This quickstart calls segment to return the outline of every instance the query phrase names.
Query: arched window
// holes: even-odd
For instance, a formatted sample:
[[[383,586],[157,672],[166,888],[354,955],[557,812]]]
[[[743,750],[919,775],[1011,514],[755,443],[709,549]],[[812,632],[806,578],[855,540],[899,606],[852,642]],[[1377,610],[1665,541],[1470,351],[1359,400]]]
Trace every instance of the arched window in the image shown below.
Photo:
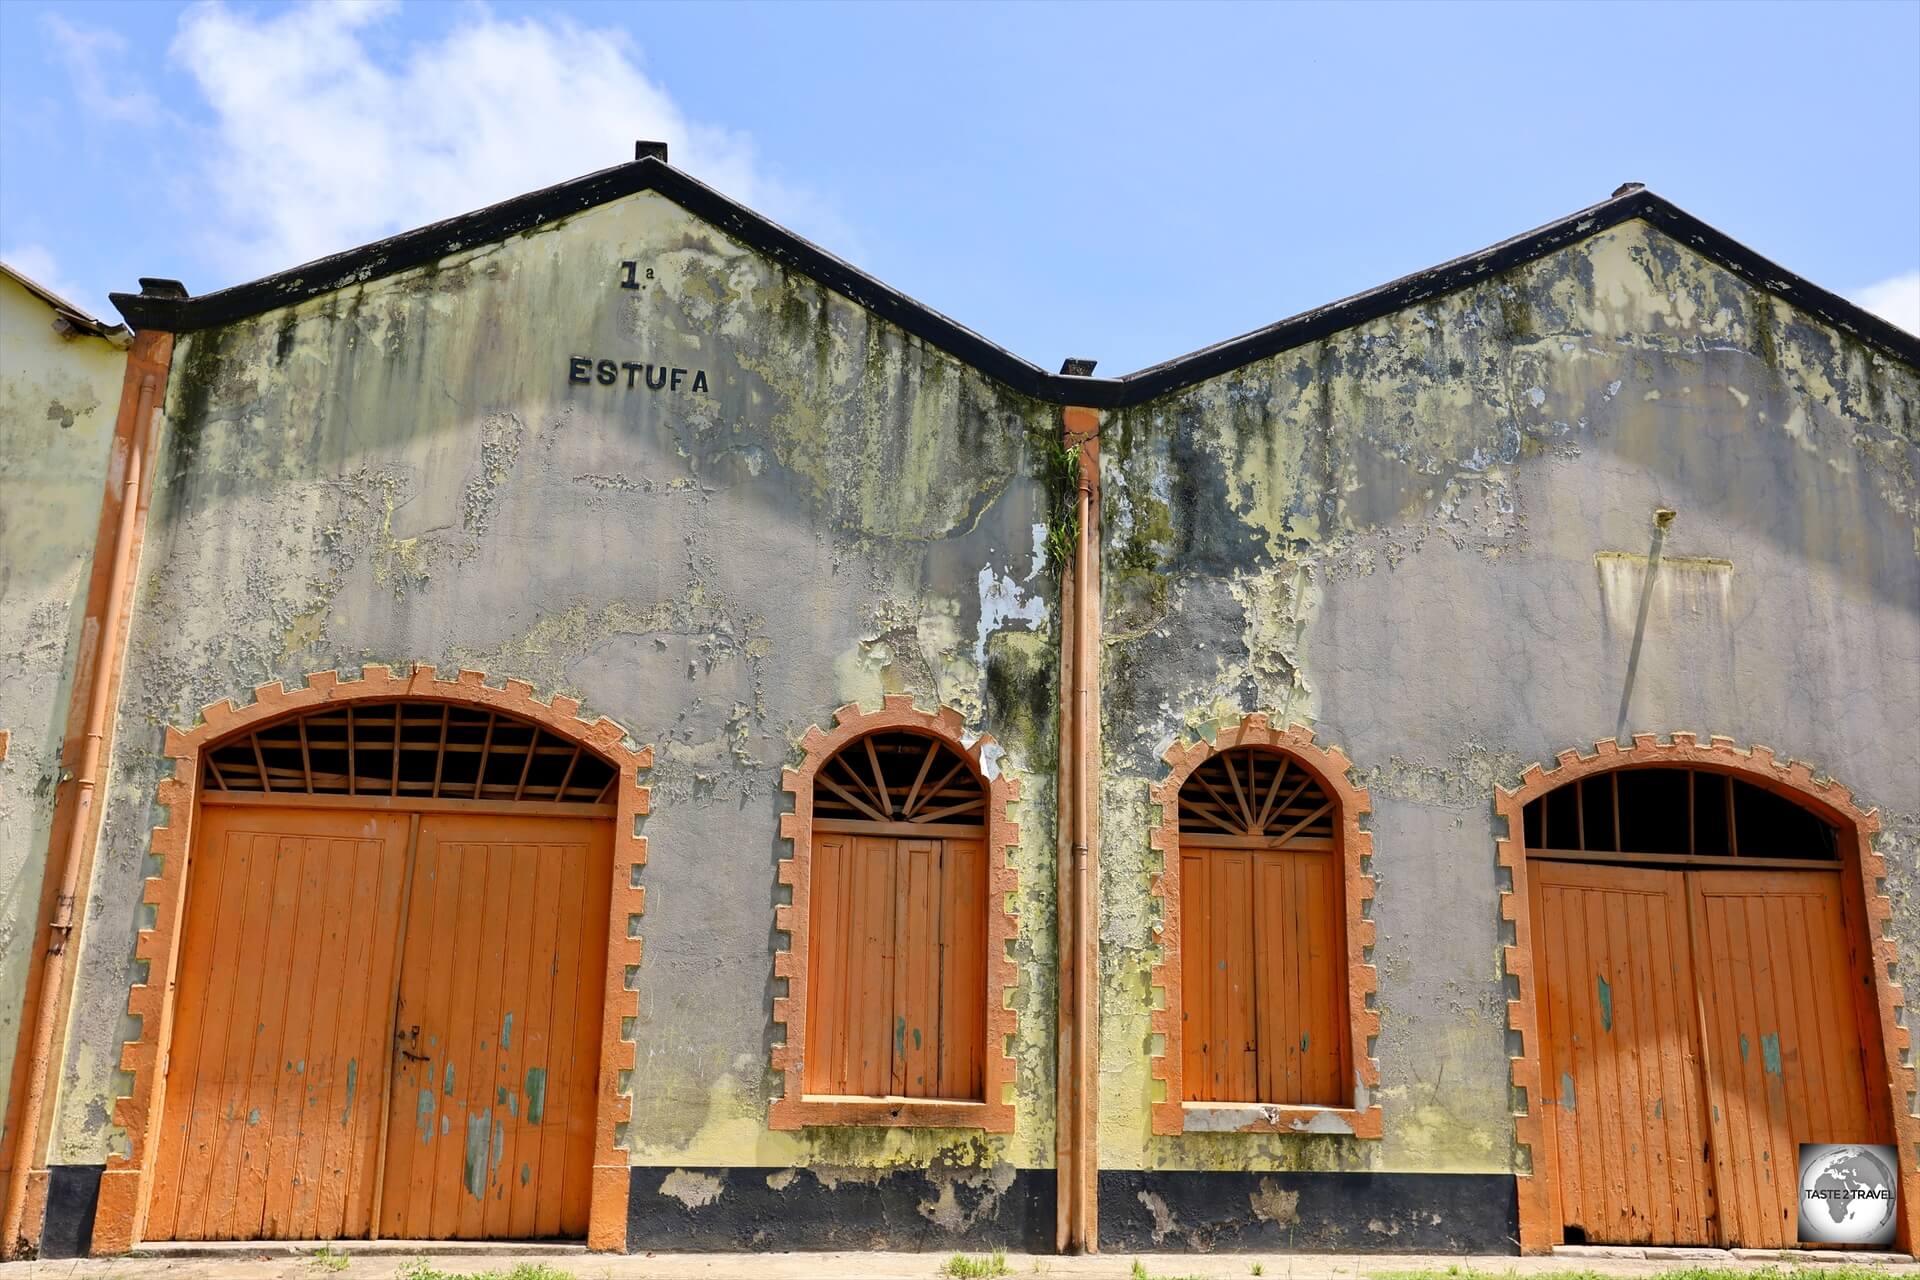
[[[280,795],[330,795],[375,798],[531,802],[590,805],[607,802],[618,779],[616,769],[583,746],[510,714],[479,707],[427,701],[393,701],[329,706],[266,725],[206,752],[202,786],[207,795],[258,792]]]
[[[889,699],[886,710],[870,715],[843,708],[833,734],[809,731],[805,765],[785,778],[796,809],[782,821],[795,855],[781,864],[781,881],[794,887],[792,905],[779,908],[777,925],[791,936],[791,947],[776,960],[776,975],[789,978],[788,994],[776,1001],[775,1019],[787,1024],[787,1042],[775,1049],[774,1063],[786,1073],[786,1095],[775,1103],[769,1121],[777,1129],[831,1123],[961,1125],[1005,1131],[1013,1116],[1001,1093],[1010,1076],[1003,1046],[1013,1018],[1004,1001],[1013,976],[1004,951],[1014,929],[1004,898],[1013,881],[1003,855],[1016,835],[1005,814],[1012,787],[981,765],[982,740],[964,745],[955,713],[918,713],[907,699]]]
[[[966,759],[938,739],[909,732],[883,732],[862,738],[834,756],[816,777],[810,922],[813,970],[809,993],[813,1042],[804,1077],[807,1094],[982,1100],[985,1009],[985,787]]]
[[[1316,746],[1305,729],[1276,730],[1255,714],[1210,743],[1177,744],[1166,754],[1174,772],[1153,791],[1164,813],[1153,843],[1165,852],[1165,867],[1154,887],[1165,901],[1165,959],[1154,974],[1167,996],[1153,1023],[1166,1040],[1154,1073],[1167,1083],[1166,1098],[1154,1106],[1154,1132],[1172,1135],[1189,1130],[1304,1131],[1378,1137],[1381,1114],[1367,1096],[1378,1075],[1368,1049],[1378,1018],[1368,1006],[1375,978],[1365,956],[1373,930],[1363,911],[1373,883],[1362,867],[1371,839],[1358,826],[1367,795],[1348,783],[1346,757]]]
[[[1186,1100],[1335,1106],[1351,1097],[1340,871],[1333,836],[1333,802],[1312,774],[1279,750],[1244,746],[1212,757],[1189,775],[1180,793],[1183,988],[1185,992],[1184,1079]]]
[[[1568,783],[1528,802],[1523,810],[1528,854],[1566,861],[1628,859],[1646,864],[1677,863],[1689,858],[1739,858],[1749,867],[1757,860],[1832,861],[1839,859],[1837,829],[1785,797],[1727,773],[1680,767],[1648,767],[1613,770]]]

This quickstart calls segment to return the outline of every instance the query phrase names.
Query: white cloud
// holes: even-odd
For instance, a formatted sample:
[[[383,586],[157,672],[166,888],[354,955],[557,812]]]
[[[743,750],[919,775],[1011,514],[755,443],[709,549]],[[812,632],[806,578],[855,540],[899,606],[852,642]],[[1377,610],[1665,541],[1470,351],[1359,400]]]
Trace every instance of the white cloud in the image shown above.
[[[171,54],[193,76],[215,117],[202,175],[215,264],[244,277],[265,274],[630,159],[635,138],[667,141],[675,164],[745,203],[804,212],[809,199],[759,172],[750,141],[738,133],[688,120],[664,89],[640,70],[638,52],[622,31],[584,28],[566,20],[502,19],[476,7],[442,38],[411,43],[390,59],[370,51],[371,28],[397,11],[391,0],[319,3],[268,12],[238,11],[211,0],[184,14]]]
[[[1892,277],[1859,290],[1851,295],[1851,300],[1896,325],[1920,335],[1920,269]]]
[[[15,271],[69,302],[96,315],[103,314],[85,290],[65,278],[52,251],[39,243],[26,243],[0,248],[0,260]],[[107,310],[106,315],[111,318],[113,313]]]
[[[55,13],[46,13],[41,18],[71,76],[82,103],[92,112],[107,119],[129,123],[155,123],[164,117],[159,104],[151,95],[137,88],[114,89],[115,79],[127,83],[118,68],[110,73],[107,63],[121,61],[128,48],[125,38],[112,29],[76,26]]]

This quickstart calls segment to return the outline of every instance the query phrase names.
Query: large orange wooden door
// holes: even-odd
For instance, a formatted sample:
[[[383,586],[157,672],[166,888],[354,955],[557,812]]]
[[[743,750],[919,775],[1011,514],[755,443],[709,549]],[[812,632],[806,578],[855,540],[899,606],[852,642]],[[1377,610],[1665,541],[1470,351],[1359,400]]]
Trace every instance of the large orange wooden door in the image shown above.
[[[1543,1092],[1561,1221],[1593,1243],[1716,1244],[1715,1188],[1699,1059],[1695,978],[1683,876],[1638,868],[1535,861],[1529,865],[1538,966]]]
[[[378,1216],[382,1236],[412,1239],[532,1238],[585,1235],[588,1223],[610,883],[610,830],[604,822],[426,814],[421,819],[408,905],[393,1044],[394,1076]]]
[[[1550,1181],[1561,1221],[1593,1243],[1674,1243],[1776,1248],[1795,1244],[1798,1143],[1814,1141],[1888,1141],[1892,1123],[1872,1081],[1837,869],[1667,871],[1537,860],[1529,864],[1538,963],[1544,1118],[1556,1174]]]
[[[816,963],[808,995],[809,1045],[804,1081],[810,1095],[856,1095],[978,1100],[984,1096],[985,972],[987,883],[984,844],[976,839],[900,839],[821,832],[814,836],[809,919]]]
[[[1712,871],[1691,873],[1708,1042],[1710,1104],[1715,1115],[1724,1232],[1729,1242],[1756,1248],[1790,1247],[1797,1242],[1798,1143],[1891,1141],[1891,1121],[1882,1092],[1871,1087],[1857,994],[1862,986],[1851,979],[1840,872],[1824,871]]]
[[[409,825],[407,815],[209,806],[203,811],[188,896],[164,1106],[146,1234],[151,1239],[338,1238],[367,1234],[377,1171],[382,1074],[390,1051],[391,993]]]

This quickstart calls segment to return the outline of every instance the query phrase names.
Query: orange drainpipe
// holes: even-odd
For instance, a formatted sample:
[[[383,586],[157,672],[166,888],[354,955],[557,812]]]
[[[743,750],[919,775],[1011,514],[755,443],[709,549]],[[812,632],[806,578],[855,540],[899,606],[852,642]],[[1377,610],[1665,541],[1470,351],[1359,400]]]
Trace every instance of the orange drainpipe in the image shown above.
[[[47,882],[59,885],[50,905],[42,894],[46,941],[36,985],[32,973],[19,1044],[32,1046],[15,1060],[17,1103],[6,1127],[13,1147],[0,1226],[0,1257],[17,1258],[37,1248],[41,1222],[27,1222],[28,1185],[45,1158],[43,1123],[46,1092],[57,1044],[65,1029],[71,954],[77,941],[76,899],[85,874],[90,873],[99,815],[93,803],[111,739],[125,649],[126,613],[150,495],[146,483],[157,407],[165,391],[174,335],[156,332],[137,335],[129,352],[95,551],[86,618],[81,650],[75,673],[66,759],[73,762],[69,792],[58,801],[49,852]],[[74,718],[85,705],[76,744]],[[37,1208],[44,1214],[44,1177]]]
[[[1078,1149],[1074,1137],[1077,1116],[1074,1042],[1077,1030],[1077,918],[1075,914],[1074,855],[1075,826],[1072,817],[1077,771],[1071,747],[1075,730],[1074,676],[1076,636],[1074,628],[1078,547],[1073,562],[1061,567],[1061,674],[1057,767],[1056,870],[1057,978],[1056,1097],[1055,1105],[1056,1219],[1056,1252],[1066,1253],[1074,1246],[1075,1158]]]
[[[1098,525],[1100,520],[1098,414],[1090,408],[1070,407],[1063,412],[1064,439],[1069,446],[1077,445],[1077,531],[1067,639],[1071,647],[1067,738],[1069,875],[1064,877],[1060,908],[1071,943],[1062,953],[1062,1056],[1067,1059],[1067,1087],[1061,1091],[1069,1159],[1058,1173],[1065,1202],[1064,1248],[1097,1253],[1098,998],[1099,994],[1097,784],[1099,775],[1098,670],[1100,615]]]

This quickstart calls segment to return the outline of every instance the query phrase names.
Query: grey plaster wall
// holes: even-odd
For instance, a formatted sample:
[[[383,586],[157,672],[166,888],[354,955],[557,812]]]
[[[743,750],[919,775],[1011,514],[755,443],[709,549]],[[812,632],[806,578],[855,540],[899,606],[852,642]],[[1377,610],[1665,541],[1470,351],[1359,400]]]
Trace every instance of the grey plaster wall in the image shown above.
[[[102,338],[61,336],[53,328],[54,310],[8,275],[0,273],[0,729],[10,741],[0,768],[0,1082],[11,1079],[42,891],[76,662],[91,639],[84,634],[83,620],[126,355]]]
[[[1058,411],[1010,394],[648,194],[441,263],[181,341],[166,428],[53,1158],[96,1162],[123,1141],[109,1120],[133,948],[165,728],[260,683],[368,661],[468,666],[578,697],[657,749],[631,1154],[675,1198],[696,1170],[804,1164],[872,1179],[897,1166],[951,1166],[997,1197],[1015,1168],[1051,1163],[1055,675],[1054,586],[1039,561],[1050,511],[1037,437],[1059,431]],[[1623,731],[1722,733],[1810,761],[1883,809],[1898,938],[1920,940],[1913,866],[1920,853],[1920,376],[1856,346],[1635,222],[1496,279],[1105,419],[1102,1165],[1110,1169],[1505,1171],[1514,1167],[1490,795],[1531,761]],[[807,726],[893,691],[956,707],[1022,780],[1016,1131],[1008,1140],[901,1131],[767,1131],[779,771]],[[1384,1138],[1148,1134],[1152,929],[1148,793],[1165,747],[1256,711],[1307,724],[1350,754],[1373,799]],[[1624,727],[1618,715],[1656,506],[1675,511]],[[682,392],[568,380],[574,355],[686,368]],[[641,290],[617,288],[625,259],[654,271]]]
[[[419,661],[533,681],[541,695],[570,694],[656,748],[638,1024],[631,1152],[636,1164],[868,1166],[905,1158],[980,1166],[1041,1163],[1050,1141],[1051,863],[1055,656],[1034,529],[1047,518],[1028,455],[1031,435],[1054,419],[805,280],[784,273],[662,199],[643,194],[422,270],[182,340],[170,384],[167,432],[139,599],[54,1159],[97,1162],[125,1141],[108,1119],[132,965],[165,725],[191,726],[204,703],[321,669]],[[987,1141],[943,1133],[825,1136],[769,1133],[773,918],[780,774],[807,728],[850,700],[874,707],[892,691],[958,708],[972,733],[990,731],[1005,751],[995,766],[1021,777],[1019,1132]],[[572,355],[685,368],[678,390],[569,380]],[[618,287],[627,259],[649,272],[639,290]]]
[[[1108,668],[1105,679],[1103,1164],[1107,1166],[1508,1170],[1513,1160],[1491,794],[1531,762],[1620,733],[1716,732],[1810,762],[1883,810],[1897,936],[1907,952],[1920,937],[1913,868],[1920,855],[1920,486],[1920,378],[1800,315],[1644,226],[1631,222],[1476,288],[1259,363],[1106,423]],[[1148,901],[1148,783],[1166,775],[1160,752],[1258,709],[1308,725],[1349,753],[1372,796],[1384,1140],[1228,1135],[1153,1139],[1147,1129],[1147,969],[1157,956]],[[1665,544],[1626,720],[1618,718],[1657,507],[1678,512]]]

